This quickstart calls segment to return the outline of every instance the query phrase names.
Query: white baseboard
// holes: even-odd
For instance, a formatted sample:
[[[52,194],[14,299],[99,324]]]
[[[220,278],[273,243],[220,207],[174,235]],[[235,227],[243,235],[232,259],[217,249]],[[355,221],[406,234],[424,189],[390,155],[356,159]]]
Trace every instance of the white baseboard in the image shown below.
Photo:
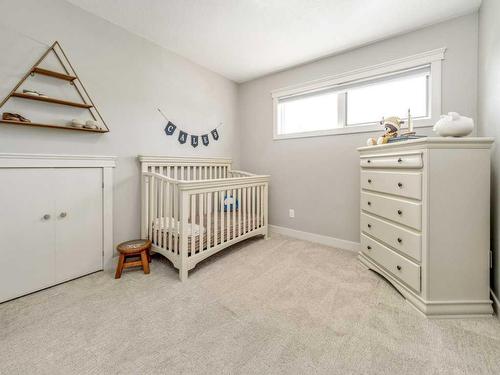
[[[269,225],[270,231],[276,233],[299,239],[334,247],[337,248],[351,251],[358,252],[360,248],[360,243],[355,242],[336,238],[313,233],[296,230],[289,228],[273,225]]]
[[[493,308],[496,314],[497,318],[499,318],[500,320],[500,301],[499,299],[491,289],[490,291],[492,298],[493,304]]]

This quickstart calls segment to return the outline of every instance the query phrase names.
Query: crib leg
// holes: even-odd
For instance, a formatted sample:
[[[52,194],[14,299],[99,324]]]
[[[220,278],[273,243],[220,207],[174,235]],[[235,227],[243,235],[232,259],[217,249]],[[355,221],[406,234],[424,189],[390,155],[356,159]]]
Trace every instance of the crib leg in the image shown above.
[[[182,282],[186,281],[188,277],[188,272],[187,267],[181,267],[179,270],[179,277],[181,281]]]
[[[269,227],[268,229],[267,227],[264,235],[264,239],[267,240],[270,238],[269,233]]]

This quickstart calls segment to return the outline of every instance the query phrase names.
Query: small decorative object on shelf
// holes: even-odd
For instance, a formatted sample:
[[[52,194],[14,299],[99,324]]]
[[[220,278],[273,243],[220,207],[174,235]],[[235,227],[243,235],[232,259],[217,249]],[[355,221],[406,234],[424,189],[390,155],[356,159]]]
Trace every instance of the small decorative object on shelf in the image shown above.
[[[81,120],[77,119],[73,119],[69,125],[75,128],[83,128],[85,124],[85,122]]]
[[[461,137],[469,135],[472,131],[474,127],[474,123],[473,119],[468,117],[462,116],[456,112],[449,112],[448,115],[441,115],[441,119],[436,123],[433,129],[437,134],[443,137]]]
[[[46,97],[48,96],[44,94],[36,91],[35,90],[31,90],[23,89],[23,94],[35,96]]]
[[[16,121],[25,123],[29,123],[32,121],[24,117],[19,114],[14,113],[4,112],[2,115],[2,120],[9,121]]]
[[[34,121],[30,121],[19,115],[5,112],[0,123],[11,125],[24,125],[50,128],[74,130],[103,133],[110,132],[82,83],[79,79],[73,67],[58,42],[56,40],[52,45],[24,76],[5,98],[0,103],[0,109],[10,98],[15,98],[30,101],[36,101],[85,109],[89,111],[92,120],[86,121],[73,120],[68,124],[53,124],[41,123]],[[24,89],[20,93],[21,86],[30,76],[34,76],[37,74],[58,79],[68,81],[77,92],[81,102],[75,102],[57,98],[50,97],[33,89]],[[56,60],[60,63],[63,72],[56,71],[40,67],[40,66],[49,55],[55,55]]]

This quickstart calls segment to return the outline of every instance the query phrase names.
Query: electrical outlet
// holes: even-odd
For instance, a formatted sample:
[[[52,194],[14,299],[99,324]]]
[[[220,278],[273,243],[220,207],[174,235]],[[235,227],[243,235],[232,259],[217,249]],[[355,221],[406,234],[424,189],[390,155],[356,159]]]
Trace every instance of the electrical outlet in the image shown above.
[[[289,216],[290,218],[294,218],[295,217],[295,213],[294,209],[289,209]]]

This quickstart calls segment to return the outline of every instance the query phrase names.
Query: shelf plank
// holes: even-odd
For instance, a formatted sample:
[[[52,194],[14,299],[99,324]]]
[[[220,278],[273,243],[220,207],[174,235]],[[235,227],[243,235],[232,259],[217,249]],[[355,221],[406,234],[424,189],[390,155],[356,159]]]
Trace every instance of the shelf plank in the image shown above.
[[[32,68],[32,73],[35,73],[51,77],[68,81],[73,81],[78,78],[77,77],[54,71],[37,67]]]
[[[24,99],[39,101],[57,104],[76,107],[81,108],[89,109],[93,107],[91,104],[80,103],[67,101],[48,97],[31,95],[22,93],[14,92],[11,96]]]
[[[82,131],[89,132],[104,133],[109,132],[109,130],[103,129],[93,129],[79,128],[63,125],[49,124],[29,122],[23,122],[11,120],[0,120],[0,123],[21,126],[27,126],[40,127],[60,129],[69,130]]]

